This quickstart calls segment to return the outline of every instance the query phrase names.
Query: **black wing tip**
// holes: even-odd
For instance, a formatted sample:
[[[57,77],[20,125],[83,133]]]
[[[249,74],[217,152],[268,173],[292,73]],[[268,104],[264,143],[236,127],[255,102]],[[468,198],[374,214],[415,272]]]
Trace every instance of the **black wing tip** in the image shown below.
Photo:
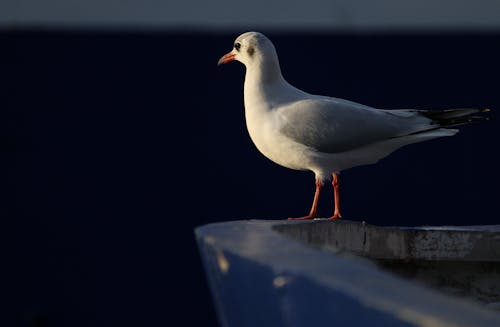
[[[488,121],[494,120],[493,110],[490,108],[485,108],[481,110],[480,113],[483,113],[487,115],[478,116],[479,118],[480,116],[483,120]]]
[[[462,125],[475,122],[484,121],[489,121],[493,120],[492,112],[491,108],[471,109],[451,109],[444,111],[426,112],[424,115],[433,120],[433,124],[439,125],[443,127],[450,127]]]

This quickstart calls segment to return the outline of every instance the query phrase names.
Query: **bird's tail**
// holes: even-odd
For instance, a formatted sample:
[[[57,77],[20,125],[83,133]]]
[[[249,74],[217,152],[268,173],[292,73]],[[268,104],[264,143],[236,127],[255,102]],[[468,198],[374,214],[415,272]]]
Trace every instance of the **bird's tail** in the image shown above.
[[[420,114],[432,120],[434,124],[435,124],[441,127],[452,127],[470,123],[478,121],[488,121],[492,119],[492,113],[491,109],[486,108],[484,109],[458,109],[436,110],[417,110]]]

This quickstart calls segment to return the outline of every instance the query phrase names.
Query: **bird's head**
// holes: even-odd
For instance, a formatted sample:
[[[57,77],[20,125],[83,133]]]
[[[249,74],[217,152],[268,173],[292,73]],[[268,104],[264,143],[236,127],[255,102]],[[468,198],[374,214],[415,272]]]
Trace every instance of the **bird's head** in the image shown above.
[[[246,32],[237,37],[234,42],[233,49],[218,60],[218,65],[225,64],[234,60],[236,60],[248,67],[259,61],[263,62],[266,58],[271,59],[277,58],[276,51],[271,41],[264,35],[258,32]]]

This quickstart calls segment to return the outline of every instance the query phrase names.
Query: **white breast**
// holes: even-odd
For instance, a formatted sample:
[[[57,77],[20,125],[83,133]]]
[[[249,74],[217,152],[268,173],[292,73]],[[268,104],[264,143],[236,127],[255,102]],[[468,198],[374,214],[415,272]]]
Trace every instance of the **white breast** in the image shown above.
[[[304,170],[309,169],[310,154],[311,149],[288,138],[280,133],[280,125],[279,116],[276,115],[275,112],[266,108],[258,108],[255,106],[246,107],[245,110],[246,123],[249,134],[254,144],[261,153],[269,159],[278,164],[285,167],[298,170]]]

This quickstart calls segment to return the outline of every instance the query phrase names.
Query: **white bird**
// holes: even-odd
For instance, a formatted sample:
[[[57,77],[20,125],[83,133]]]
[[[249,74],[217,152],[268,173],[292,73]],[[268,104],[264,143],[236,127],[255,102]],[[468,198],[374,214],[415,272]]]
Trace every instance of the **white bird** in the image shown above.
[[[485,109],[416,110],[412,109],[382,110],[338,98],[310,94],[300,90],[289,84],[282,75],[275,47],[267,37],[257,32],[248,32],[236,37],[233,49],[218,60],[218,65],[237,60],[246,66],[244,89],[245,118],[248,131],[253,143],[262,154],[279,165],[296,170],[309,170],[315,174],[316,188],[313,203],[308,215],[298,218],[288,219],[312,219],[316,217],[318,201],[323,184],[332,177],[335,209],[333,214],[329,219],[341,218],[339,191],[339,172],[352,167],[375,163],[404,145],[456,134],[459,130],[447,128],[478,120],[487,120],[489,117],[469,115],[490,111]]]

